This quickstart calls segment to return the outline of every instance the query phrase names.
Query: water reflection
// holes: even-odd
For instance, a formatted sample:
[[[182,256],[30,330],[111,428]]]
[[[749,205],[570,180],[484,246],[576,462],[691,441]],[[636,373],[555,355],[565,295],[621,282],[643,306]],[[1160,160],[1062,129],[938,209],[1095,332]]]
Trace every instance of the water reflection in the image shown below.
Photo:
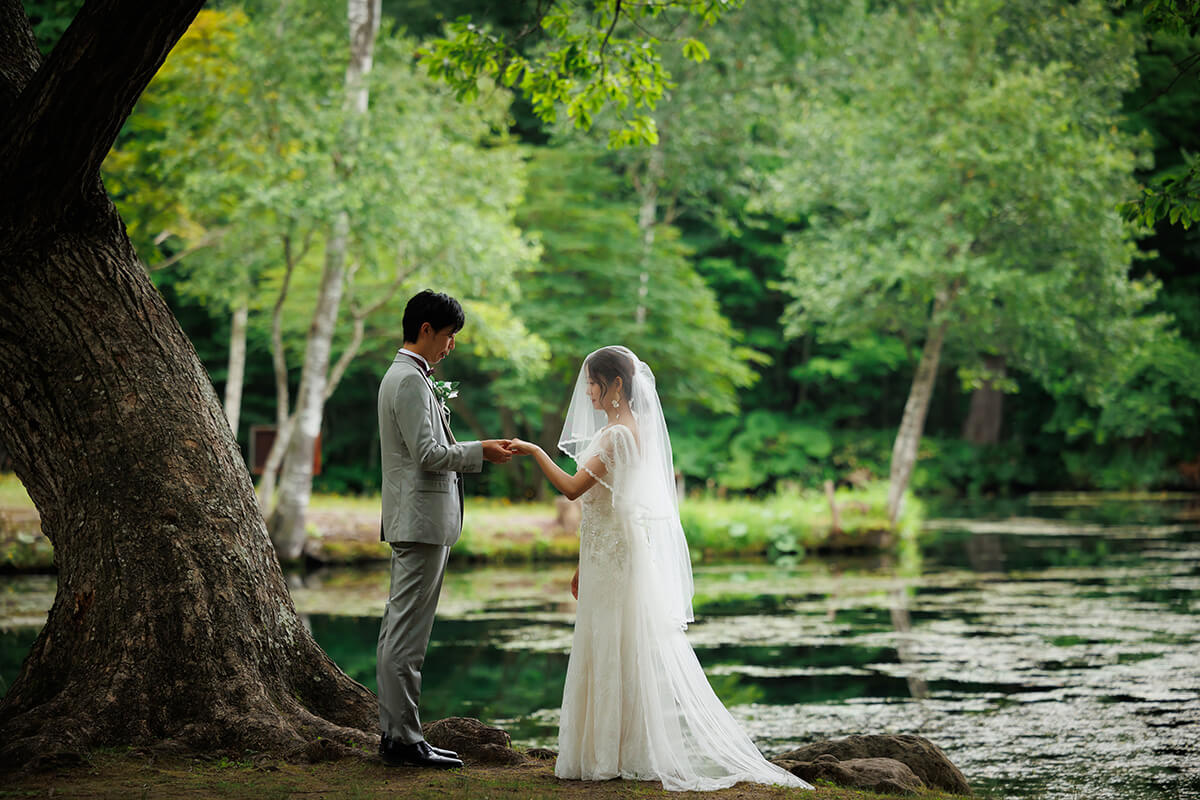
[[[812,560],[785,566],[730,564],[696,568],[697,616],[689,636],[717,691],[767,753],[817,739],[866,732],[919,733],[939,743],[979,789],[999,799],[1200,800],[1200,613],[1200,520],[1180,515],[1179,504],[1096,506],[1015,507],[1003,510],[1010,519],[992,519],[980,508],[961,525],[942,524],[917,551],[850,560]],[[455,569],[448,574],[426,666],[425,718],[461,713],[495,721],[525,744],[554,744],[574,607],[569,591],[570,565],[536,568]],[[293,597],[319,642],[350,676],[373,688],[378,620],[387,589],[387,567],[368,570],[329,570],[292,577]],[[0,586],[0,618],[37,623],[52,599],[53,581],[28,584],[23,592],[8,578]],[[12,625],[0,637],[0,679],[11,680],[37,629]]]

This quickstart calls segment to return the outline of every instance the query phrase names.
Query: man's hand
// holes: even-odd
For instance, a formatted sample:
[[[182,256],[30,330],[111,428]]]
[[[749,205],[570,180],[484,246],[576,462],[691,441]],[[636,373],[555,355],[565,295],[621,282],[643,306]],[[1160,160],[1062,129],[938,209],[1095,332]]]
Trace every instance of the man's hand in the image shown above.
[[[571,592],[574,598],[578,601],[578,592],[579,572],[578,568],[577,568],[572,578],[571,583]]]
[[[482,441],[483,451],[483,458],[491,463],[500,464],[507,463],[515,452],[511,448],[511,444],[510,440],[505,439],[503,440],[486,440]]]

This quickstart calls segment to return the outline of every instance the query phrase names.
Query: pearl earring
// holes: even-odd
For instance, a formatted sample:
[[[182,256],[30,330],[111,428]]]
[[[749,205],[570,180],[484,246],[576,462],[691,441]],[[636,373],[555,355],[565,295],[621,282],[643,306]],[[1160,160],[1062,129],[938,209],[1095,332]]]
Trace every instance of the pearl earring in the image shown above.
[[[619,399],[614,398],[612,401],[612,405],[615,409],[619,407]]]

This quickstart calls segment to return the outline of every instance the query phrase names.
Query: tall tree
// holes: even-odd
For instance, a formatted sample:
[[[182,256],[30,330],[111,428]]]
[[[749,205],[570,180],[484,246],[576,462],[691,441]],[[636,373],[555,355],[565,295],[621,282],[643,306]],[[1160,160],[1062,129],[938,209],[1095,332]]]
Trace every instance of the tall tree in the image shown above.
[[[0,194],[0,269],[6,289],[0,296],[0,435],[55,547],[59,589],[42,632],[0,707],[3,738],[0,757],[6,764],[44,763],[102,742],[173,738],[190,748],[300,749],[316,735],[366,743],[375,709],[371,693],[345,676],[319,648],[298,619],[263,525],[245,467],[212,387],[186,338],[140,264],[99,179],[100,163],[141,91],[198,10],[199,2],[163,4],[150,16],[138,2],[89,2],[43,63],[19,2],[6,0],[0,5],[0,125],[5,189]]]
[[[133,0],[88,0],[44,62],[19,1],[0,0],[0,279],[0,373],[0,439],[39,512],[58,565],[58,589],[45,626],[0,707],[0,761],[7,765],[58,762],[95,745],[170,740],[197,750],[244,749],[295,753],[323,737],[322,747],[371,743],[376,709],[371,693],[345,676],[317,646],[295,613],[245,468],[220,403],[192,348],[141,265],[99,177],[100,164],[143,89],[200,8],[198,0],[159,3],[152,14]],[[622,74],[622,62],[607,65]]]
[[[470,298],[487,286],[487,304],[503,313],[517,292],[513,274],[537,255],[512,220],[524,181],[520,152],[505,133],[510,95],[501,90],[469,103],[456,102],[449,90],[413,65],[413,43],[387,34],[378,39],[372,61],[370,135],[349,143],[344,132],[361,124],[361,91],[350,97],[339,63],[346,51],[345,38],[329,35],[338,21],[325,12],[301,15],[305,4],[254,15],[204,10],[143,97],[128,126],[139,132],[109,158],[107,172],[124,190],[118,201],[141,227],[162,227],[153,239],[175,252],[155,265],[170,267],[173,289],[219,316],[231,315],[230,362],[244,358],[247,335],[269,342],[275,378],[277,435],[259,484],[260,503],[269,514],[278,502],[300,520],[312,472],[293,459],[286,465],[283,491],[275,489],[299,419],[314,399],[306,392],[314,380],[323,384],[323,399],[330,399],[363,347],[371,351],[385,339],[393,348],[399,326],[398,292],[432,282]],[[331,314],[328,247],[342,208],[355,209],[347,234],[339,310],[330,329],[314,324],[314,314]],[[136,198],[160,194],[142,175],[176,175],[171,215],[148,209]],[[514,340],[525,331],[511,322],[486,327],[487,340],[511,347],[514,361],[529,356]],[[304,525],[291,525],[275,537],[282,558],[296,559],[304,542]],[[227,416],[236,409],[237,369],[226,371]],[[320,374],[312,372],[313,347],[327,351]],[[298,54],[287,43],[298,38],[308,43]]]
[[[1070,359],[1076,384],[1096,395],[1125,353],[1147,341],[1162,320],[1135,316],[1155,294],[1154,280],[1131,280],[1132,232],[1115,211],[1113,199],[1131,195],[1136,143],[1118,128],[1120,92],[1133,81],[1134,36],[1098,1],[1055,10],[1038,0],[1017,4],[978,0],[957,0],[914,10],[847,14],[835,34],[841,53],[807,65],[788,134],[790,162],[772,177],[771,207],[803,221],[806,227],[792,237],[787,286],[795,299],[787,317],[792,335],[810,330],[827,339],[849,339],[871,331],[888,331],[920,352],[891,455],[889,509],[895,519],[912,473],[937,374],[944,359],[959,366],[963,380],[997,379],[982,363],[997,356],[1048,382],[1054,379],[1054,364]],[[1017,26],[1015,16],[1038,24]]]
[[[305,349],[295,414],[283,463],[279,497],[267,524],[277,551],[284,558],[297,558],[305,540],[305,517],[311,493],[314,448],[320,432],[331,361],[333,337],[344,291],[347,252],[351,226],[350,209],[343,207],[337,209],[326,239],[321,283]],[[381,23],[381,0],[348,0],[350,56],[345,76],[344,108],[348,112],[339,151],[330,155],[340,164],[339,171],[342,181],[353,181],[355,151],[361,138],[368,135],[369,78],[372,67],[376,37]]]

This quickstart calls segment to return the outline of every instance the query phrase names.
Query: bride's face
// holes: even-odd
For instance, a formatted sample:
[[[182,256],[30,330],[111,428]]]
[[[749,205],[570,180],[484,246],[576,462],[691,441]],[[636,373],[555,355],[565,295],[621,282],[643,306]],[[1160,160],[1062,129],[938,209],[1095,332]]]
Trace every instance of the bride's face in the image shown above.
[[[601,404],[603,392],[603,387],[598,383],[589,375],[587,383],[587,393],[594,409],[602,410]]]
[[[599,410],[606,410],[613,400],[619,396],[620,379],[619,377],[608,385],[606,390],[605,386],[589,375],[587,383],[587,393],[593,408]]]

